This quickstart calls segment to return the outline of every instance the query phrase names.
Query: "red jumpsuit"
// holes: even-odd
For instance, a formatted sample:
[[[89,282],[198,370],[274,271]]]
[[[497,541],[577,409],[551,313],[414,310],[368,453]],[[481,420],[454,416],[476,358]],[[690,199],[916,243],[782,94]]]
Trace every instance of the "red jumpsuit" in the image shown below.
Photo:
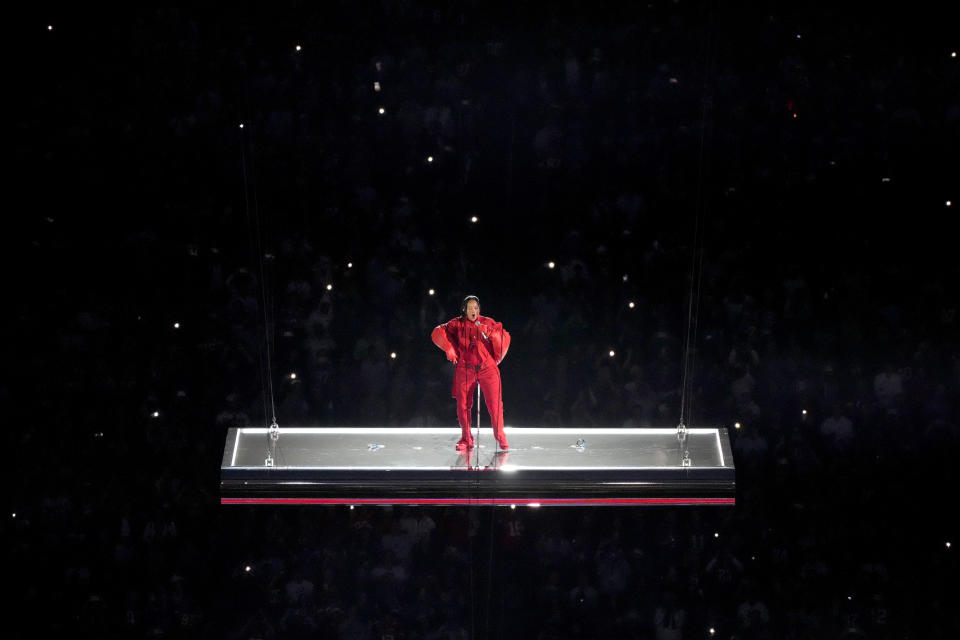
[[[456,364],[452,395],[456,398],[457,414],[462,433],[458,448],[474,447],[471,429],[471,411],[473,407],[476,384],[480,386],[491,419],[494,435],[501,449],[508,450],[508,443],[503,430],[503,414],[500,372],[497,365],[504,359],[510,344],[510,334],[502,328],[502,324],[487,316],[477,316],[477,325],[462,317],[456,318],[438,326],[432,331],[431,337],[434,343],[447,354],[448,359]]]

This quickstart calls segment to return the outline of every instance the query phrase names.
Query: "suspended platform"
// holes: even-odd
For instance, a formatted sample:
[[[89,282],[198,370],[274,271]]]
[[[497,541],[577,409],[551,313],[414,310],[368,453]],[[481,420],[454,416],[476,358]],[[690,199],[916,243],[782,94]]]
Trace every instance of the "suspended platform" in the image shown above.
[[[480,429],[479,446],[462,454],[455,450],[460,428],[406,428],[386,427],[282,428],[273,432],[260,426],[228,429],[221,471],[221,504],[290,504],[527,505],[733,505],[735,501],[735,468],[726,428],[688,428],[682,439],[675,428],[604,429],[505,427],[511,450],[499,453],[490,429]]]

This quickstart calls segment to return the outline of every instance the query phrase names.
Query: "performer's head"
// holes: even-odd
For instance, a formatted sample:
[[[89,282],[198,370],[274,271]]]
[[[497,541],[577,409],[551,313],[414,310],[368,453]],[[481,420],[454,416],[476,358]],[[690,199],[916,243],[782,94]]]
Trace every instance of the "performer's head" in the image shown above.
[[[469,321],[471,322],[475,322],[479,316],[480,310],[479,300],[477,296],[471,295],[465,297],[461,306],[461,315]]]

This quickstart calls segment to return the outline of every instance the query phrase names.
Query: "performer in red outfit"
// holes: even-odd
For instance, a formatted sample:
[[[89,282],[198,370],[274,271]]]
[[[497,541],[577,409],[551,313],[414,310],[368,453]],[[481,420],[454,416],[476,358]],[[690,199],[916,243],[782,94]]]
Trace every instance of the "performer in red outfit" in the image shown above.
[[[509,446],[503,430],[503,414],[500,371],[497,365],[504,359],[510,344],[510,335],[499,322],[480,314],[479,299],[475,296],[466,296],[461,307],[461,316],[438,326],[432,331],[431,338],[436,345],[446,353],[448,359],[456,365],[452,394],[456,398],[458,419],[462,432],[461,437],[456,446],[458,450],[465,450],[475,446],[471,430],[471,414],[476,386],[479,385],[491,418],[494,435],[501,450],[508,450]]]

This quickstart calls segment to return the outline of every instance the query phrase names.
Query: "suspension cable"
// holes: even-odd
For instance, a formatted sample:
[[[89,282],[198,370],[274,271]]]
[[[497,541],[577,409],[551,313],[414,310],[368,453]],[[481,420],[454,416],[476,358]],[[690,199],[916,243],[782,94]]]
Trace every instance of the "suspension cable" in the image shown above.
[[[692,343],[693,345],[690,374],[692,378],[695,370],[697,355],[697,337],[699,325],[699,312],[700,296],[702,280],[702,264],[704,251],[701,238],[701,244],[698,269],[696,303],[696,308],[694,312],[693,338]],[[690,388],[687,403],[687,414],[692,421],[694,400],[693,383],[691,379]]]
[[[705,215],[706,206],[705,202],[703,184],[707,110],[712,101],[708,92],[711,75],[710,70],[711,61],[712,11],[708,17],[703,86],[701,96],[700,142],[698,156],[698,173],[693,244],[691,251],[690,282],[687,323],[685,337],[679,423],[682,428],[685,424],[684,420],[692,417],[692,380],[688,388],[688,377],[692,379],[696,357],[696,339],[698,327],[700,295],[702,282],[703,238],[702,219]]]
[[[694,291],[694,286],[696,262],[696,248],[698,239],[699,223],[699,204],[694,229],[694,250],[692,251],[690,275],[690,291],[688,295],[688,315],[684,341],[682,383],[680,402],[680,417],[679,424],[684,425],[685,412],[687,393],[687,380],[690,367],[689,362],[692,319]]]
[[[256,249],[258,261],[261,296],[261,306],[263,311],[264,341],[266,368],[265,374],[266,382],[264,393],[264,405],[265,421],[272,419],[271,426],[277,423],[275,399],[272,376],[270,325],[268,318],[268,306],[266,290],[259,210],[256,191],[255,167],[253,165],[253,145],[251,134],[250,148],[250,178],[248,178],[246,145],[243,137],[241,137],[241,149],[242,171],[244,187],[244,197],[248,231],[249,235],[252,219],[255,232]],[[251,217],[250,194],[251,190],[253,197],[253,214]],[[268,412],[266,389],[269,388],[269,414]],[[253,238],[249,242],[253,245]]]

